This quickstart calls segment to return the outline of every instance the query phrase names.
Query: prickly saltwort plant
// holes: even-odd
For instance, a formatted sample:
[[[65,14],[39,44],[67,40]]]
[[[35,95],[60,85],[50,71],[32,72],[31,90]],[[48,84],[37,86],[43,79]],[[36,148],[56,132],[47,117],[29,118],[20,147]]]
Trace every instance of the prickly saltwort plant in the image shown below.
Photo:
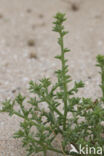
[[[68,86],[71,81],[71,77],[68,73],[67,59],[65,58],[65,54],[71,50],[64,47],[64,37],[68,32],[64,30],[63,22],[66,21],[65,14],[60,13],[56,13],[55,20],[53,30],[59,34],[58,43],[60,47],[61,51],[60,55],[55,57],[61,62],[61,68],[55,72],[57,76],[57,82],[53,85],[49,78],[45,78],[41,79],[38,83],[31,81],[29,91],[35,96],[30,98],[27,102],[25,97],[20,94],[13,100],[7,100],[3,103],[1,112],[8,112],[10,116],[15,115],[23,119],[20,123],[20,128],[14,135],[15,138],[22,138],[23,146],[27,148],[28,156],[35,153],[43,152],[44,156],[47,156],[47,151],[51,151],[65,155],[79,155],[78,153],[71,153],[69,149],[70,144],[73,145],[79,152],[79,145],[85,146],[86,144],[92,147],[98,148],[98,146],[103,147],[104,141],[103,132],[104,134],[104,126],[102,123],[104,119],[104,110],[103,106],[104,102],[104,56],[98,55],[97,58],[97,62],[98,62],[97,66],[99,66],[101,70],[100,75],[101,73],[101,86],[102,94],[101,98],[96,98],[94,101],[90,98],[81,98],[74,95],[78,92],[78,89],[84,87],[84,83],[82,81],[78,82],[74,82],[74,86],[70,89]],[[54,142],[57,141],[57,137],[59,139],[59,146],[55,146]],[[62,112],[59,107],[61,104],[63,107]],[[15,105],[17,105],[18,103],[19,109],[16,109]],[[26,108],[26,106],[28,102],[29,108]],[[81,117],[83,120],[80,121]],[[81,155],[84,155],[83,152]],[[103,152],[104,155],[104,149]],[[35,126],[35,131],[34,129]]]

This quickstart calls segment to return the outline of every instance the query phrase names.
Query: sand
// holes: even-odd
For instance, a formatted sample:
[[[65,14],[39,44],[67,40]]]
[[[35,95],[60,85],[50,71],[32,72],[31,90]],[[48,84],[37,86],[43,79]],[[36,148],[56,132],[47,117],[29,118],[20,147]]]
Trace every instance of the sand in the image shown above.
[[[69,34],[65,39],[65,46],[71,49],[71,53],[67,55],[69,67],[69,71],[72,76],[73,80],[82,80],[86,83],[86,88],[80,90],[80,94],[86,97],[90,97],[95,98],[100,96],[101,92],[99,88],[100,81],[100,77],[98,73],[99,70],[95,67],[97,54],[104,54],[104,0],[38,0],[0,0],[0,109],[2,101],[8,98],[13,98],[20,92],[24,95],[29,96],[28,89],[28,83],[31,79],[35,81],[45,76],[50,77],[54,83],[55,77],[54,71],[61,65],[54,58],[60,51],[57,42],[57,35],[52,31],[52,26],[53,16],[58,12],[65,12],[68,19],[65,25],[66,29],[69,30]],[[24,156],[26,155],[25,151],[22,147],[21,140],[16,140],[12,138],[13,133],[19,128],[19,123],[20,119],[15,116],[9,117],[5,112],[0,115],[0,156]],[[48,155],[55,156],[55,152]]]

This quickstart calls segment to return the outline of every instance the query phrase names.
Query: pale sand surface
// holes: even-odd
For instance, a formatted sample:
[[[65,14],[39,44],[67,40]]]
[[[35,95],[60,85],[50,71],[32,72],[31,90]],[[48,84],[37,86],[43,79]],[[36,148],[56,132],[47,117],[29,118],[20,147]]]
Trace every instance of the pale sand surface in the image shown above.
[[[67,15],[66,29],[69,30],[69,35],[65,38],[65,46],[71,49],[71,53],[67,55],[69,62],[69,71],[73,79],[79,81],[80,79],[84,81],[86,85],[86,89],[82,89],[79,93],[87,97],[92,96],[90,97],[96,98],[96,96],[102,95],[98,86],[100,82],[100,78],[98,73],[98,69],[95,67],[97,54],[104,54],[104,0],[39,0],[0,0],[0,103],[6,98],[12,98],[16,95],[21,91],[23,94],[28,96],[28,83],[31,79],[36,81],[45,75],[51,78],[53,82],[55,78],[54,71],[59,67],[59,63],[53,57],[59,52],[59,48],[56,42],[57,40],[57,35],[52,31],[52,25],[53,17],[58,11],[65,12]],[[19,119],[14,115],[11,119],[7,114],[3,113],[4,114],[0,114],[0,156],[25,156],[26,154],[21,145],[21,141],[12,138],[13,133],[19,128]],[[78,10],[75,11],[71,9],[71,2],[74,1],[78,6]],[[30,46],[26,43],[31,39],[35,41],[35,45]],[[33,59],[29,58],[30,53],[35,53],[38,58]],[[55,153],[48,154],[54,156],[55,156]]]

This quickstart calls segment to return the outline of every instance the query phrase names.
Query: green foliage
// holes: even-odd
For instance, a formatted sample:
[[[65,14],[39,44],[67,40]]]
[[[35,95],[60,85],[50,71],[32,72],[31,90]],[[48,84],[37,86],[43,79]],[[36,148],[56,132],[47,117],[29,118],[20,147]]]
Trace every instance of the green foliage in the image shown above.
[[[102,90],[102,99],[104,102],[104,56],[100,55],[98,55],[97,58],[97,62],[98,62],[97,66],[100,67],[101,71],[100,73],[101,75],[101,85],[100,86]]]
[[[76,94],[80,88],[84,88],[84,84],[82,81],[78,82],[74,82],[74,86],[71,88],[68,87],[71,81],[71,77],[68,73],[67,59],[65,58],[65,54],[71,50],[64,47],[64,40],[63,42],[64,37],[68,32],[64,30],[63,22],[66,21],[65,14],[60,13],[56,13],[55,20],[53,30],[59,34],[58,43],[60,47],[61,51],[60,55],[54,57],[61,62],[61,69],[56,71],[57,81],[53,86],[49,78],[44,78],[37,83],[31,81],[29,90],[32,95],[28,101],[26,97],[24,97],[20,94],[13,100],[7,100],[2,104],[2,108],[1,112],[8,112],[10,116],[16,115],[22,119],[20,123],[20,128],[14,135],[15,138],[22,138],[23,146],[26,147],[28,153],[27,155],[35,154],[41,152],[45,155],[47,154],[47,151],[51,151],[65,155],[79,155],[74,153],[70,153],[69,146],[71,143],[79,152],[79,143],[83,146],[88,145],[92,147],[93,145],[96,149],[97,146],[104,147],[104,137],[102,137],[104,132],[104,127],[101,123],[103,122],[104,114],[103,104],[104,102],[104,56],[98,55],[97,58],[97,62],[98,62],[97,66],[99,66],[101,70],[100,75],[101,73],[101,85],[100,85],[102,92],[102,97],[94,100],[90,98],[77,97]],[[55,146],[54,143],[58,138],[60,147]],[[62,110],[60,110],[60,106],[64,106]],[[57,137],[61,135],[61,140]],[[16,105],[20,106],[16,109]],[[28,107],[26,106],[28,102]],[[104,155],[104,150],[103,153]]]

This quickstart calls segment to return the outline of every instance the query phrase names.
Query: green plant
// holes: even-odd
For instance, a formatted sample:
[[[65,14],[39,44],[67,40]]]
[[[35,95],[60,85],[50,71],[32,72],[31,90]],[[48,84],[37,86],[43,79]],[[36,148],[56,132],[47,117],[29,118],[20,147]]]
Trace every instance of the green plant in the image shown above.
[[[91,147],[93,146],[97,149],[98,146],[103,147],[104,141],[103,132],[104,134],[104,127],[102,123],[104,116],[104,110],[103,106],[104,100],[104,56],[98,55],[97,58],[98,65],[101,69],[101,85],[100,85],[102,92],[102,97],[92,100],[91,98],[77,97],[76,94],[78,91],[78,89],[84,87],[84,83],[82,81],[78,82],[74,82],[73,88],[69,89],[70,87],[69,85],[71,81],[71,77],[68,73],[67,59],[65,59],[65,54],[71,50],[64,48],[64,40],[63,42],[64,37],[68,32],[64,30],[63,22],[66,20],[65,15],[61,13],[57,13],[55,17],[56,21],[54,22],[54,26],[53,30],[59,34],[58,43],[61,49],[61,54],[55,57],[57,59],[61,62],[61,68],[55,72],[57,76],[57,80],[55,84],[51,85],[52,83],[49,78],[44,78],[37,83],[34,83],[32,80],[30,83],[30,87],[29,89],[32,94],[28,100],[20,94],[13,100],[7,100],[3,103],[1,112],[8,112],[10,116],[15,115],[23,119],[20,123],[20,129],[14,135],[15,138],[22,138],[23,146],[25,146],[28,152],[28,156],[33,153],[37,154],[35,153],[43,152],[44,156],[47,156],[47,151],[51,151],[65,155],[86,155],[84,154],[79,154],[74,152],[70,152],[70,148],[69,147],[71,143],[79,152],[79,147],[80,143],[83,146],[87,145]],[[54,144],[58,139],[59,147],[55,146]],[[17,103],[19,105],[19,109],[16,108]],[[64,106],[62,110],[60,110],[60,106]],[[28,102],[28,107],[26,106]],[[104,155],[104,149],[103,152]],[[34,129],[35,126],[35,131]],[[88,155],[90,154],[85,154]]]

